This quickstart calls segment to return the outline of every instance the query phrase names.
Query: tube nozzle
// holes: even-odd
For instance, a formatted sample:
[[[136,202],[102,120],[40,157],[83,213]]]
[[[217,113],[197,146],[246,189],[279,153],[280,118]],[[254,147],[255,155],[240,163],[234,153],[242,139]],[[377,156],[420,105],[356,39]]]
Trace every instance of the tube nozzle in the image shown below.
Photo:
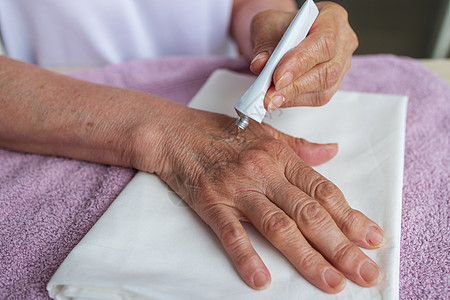
[[[239,129],[243,130],[248,126],[249,122],[249,117],[245,115],[244,115],[240,117],[239,117],[236,122],[236,126],[237,125]]]

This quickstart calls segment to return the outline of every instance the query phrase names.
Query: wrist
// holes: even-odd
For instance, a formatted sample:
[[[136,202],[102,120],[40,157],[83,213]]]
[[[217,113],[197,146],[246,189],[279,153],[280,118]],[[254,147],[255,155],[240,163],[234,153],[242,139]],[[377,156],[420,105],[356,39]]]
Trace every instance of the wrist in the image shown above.
[[[170,172],[172,163],[171,158],[174,147],[179,141],[180,137],[180,133],[188,122],[184,120],[187,116],[186,111],[190,110],[186,107],[170,101],[151,95],[147,95],[153,98],[144,100],[145,105],[140,106],[138,111],[133,116],[134,120],[132,128],[127,135],[130,142],[124,145],[124,161],[130,166],[139,170],[159,175],[165,172]]]

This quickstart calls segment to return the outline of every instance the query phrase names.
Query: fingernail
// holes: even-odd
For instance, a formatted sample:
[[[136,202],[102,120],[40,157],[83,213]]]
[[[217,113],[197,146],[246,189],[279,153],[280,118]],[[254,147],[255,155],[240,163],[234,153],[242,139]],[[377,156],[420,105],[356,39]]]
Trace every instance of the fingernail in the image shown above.
[[[291,84],[291,83],[293,79],[293,75],[291,72],[287,72],[276,82],[275,86],[275,90],[280,90],[286,87]]]
[[[374,246],[378,246],[382,243],[384,238],[382,232],[376,227],[375,226],[371,226],[368,230],[366,236],[366,240],[370,245]]]
[[[256,61],[261,59],[266,58],[269,56],[269,53],[265,51],[263,52],[262,52],[255,56],[251,63],[251,65]]]
[[[285,101],[285,99],[283,96],[277,95],[275,96],[274,96],[268,106],[268,110],[267,108],[268,113],[271,113],[281,106]]]
[[[259,289],[263,289],[269,286],[270,283],[269,278],[266,274],[265,272],[260,271],[256,273],[253,278],[253,282],[256,288]]]
[[[342,275],[338,273],[334,270],[330,268],[325,271],[325,279],[330,287],[334,288],[338,288],[344,285],[345,285],[345,279]]]
[[[380,275],[380,272],[377,266],[372,262],[368,262],[370,261],[366,262],[361,266],[361,267],[359,272],[362,278],[368,283],[373,283],[377,281]]]

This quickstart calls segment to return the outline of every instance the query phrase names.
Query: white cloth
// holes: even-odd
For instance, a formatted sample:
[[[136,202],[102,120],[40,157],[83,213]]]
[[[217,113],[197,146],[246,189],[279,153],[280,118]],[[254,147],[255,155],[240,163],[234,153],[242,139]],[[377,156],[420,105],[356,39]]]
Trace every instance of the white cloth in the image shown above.
[[[82,67],[118,63],[132,59],[184,54],[189,55],[222,55],[231,53],[228,35],[232,4],[232,0],[190,0],[186,1],[174,0],[52,0],[30,1],[26,0],[0,0],[0,28],[7,55],[13,58],[47,67]]]
[[[317,142],[339,142],[338,156],[316,169],[340,187],[352,207],[359,209],[383,228],[386,235],[386,244],[379,250],[363,251],[379,264],[384,275],[381,283],[377,287],[363,288],[348,281],[345,290],[337,295],[329,295],[319,290],[303,279],[284,257],[250,225],[244,224],[253,245],[271,272],[272,284],[266,291],[255,291],[248,287],[237,274],[220,243],[205,223],[156,176],[141,172],[136,175],[97,223],[69,255],[57,271],[47,286],[50,296],[57,299],[312,299],[398,299],[400,231],[405,125],[407,96],[369,94],[352,92],[338,92],[329,104],[320,108],[291,108],[275,112],[266,121],[282,131]],[[233,106],[252,81],[251,77],[224,71],[216,71],[190,104],[191,107],[235,115]]]

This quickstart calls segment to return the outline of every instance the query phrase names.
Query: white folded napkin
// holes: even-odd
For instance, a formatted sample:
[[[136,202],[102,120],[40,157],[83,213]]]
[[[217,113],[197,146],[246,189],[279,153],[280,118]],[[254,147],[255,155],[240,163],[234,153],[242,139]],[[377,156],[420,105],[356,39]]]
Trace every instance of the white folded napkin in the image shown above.
[[[316,142],[339,142],[339,153],[335,158],[316,169],[336,184],[343,192],[351,206],[363,212],[383,228],[387,242],[380,250],[365,251],[381,268],[384,275],[381,283],[376,287],[362,288],[348,280],[344,291],[336,295],[328,295],[304,280],[285,258],[250,225],[244,224],[253,245],[271,272],[272,282],[268,289],[261,291],[252,290],[240,278],[215,235],[203,221],[156,176],[141,172],[136,175],[96,224],[68,256],[48,284],[47,289],[51,297],[58,299],[293,299],[398,299],[400,230],[405,124],[407,97],[349,92],[338,92],[328,104],[319,108],[289,108],[275,112],[265,120],[281,131]],[[235,116],[233,105],[255,78],[222,70],[215,72],[191,103],[191,107],[229,114]]]

